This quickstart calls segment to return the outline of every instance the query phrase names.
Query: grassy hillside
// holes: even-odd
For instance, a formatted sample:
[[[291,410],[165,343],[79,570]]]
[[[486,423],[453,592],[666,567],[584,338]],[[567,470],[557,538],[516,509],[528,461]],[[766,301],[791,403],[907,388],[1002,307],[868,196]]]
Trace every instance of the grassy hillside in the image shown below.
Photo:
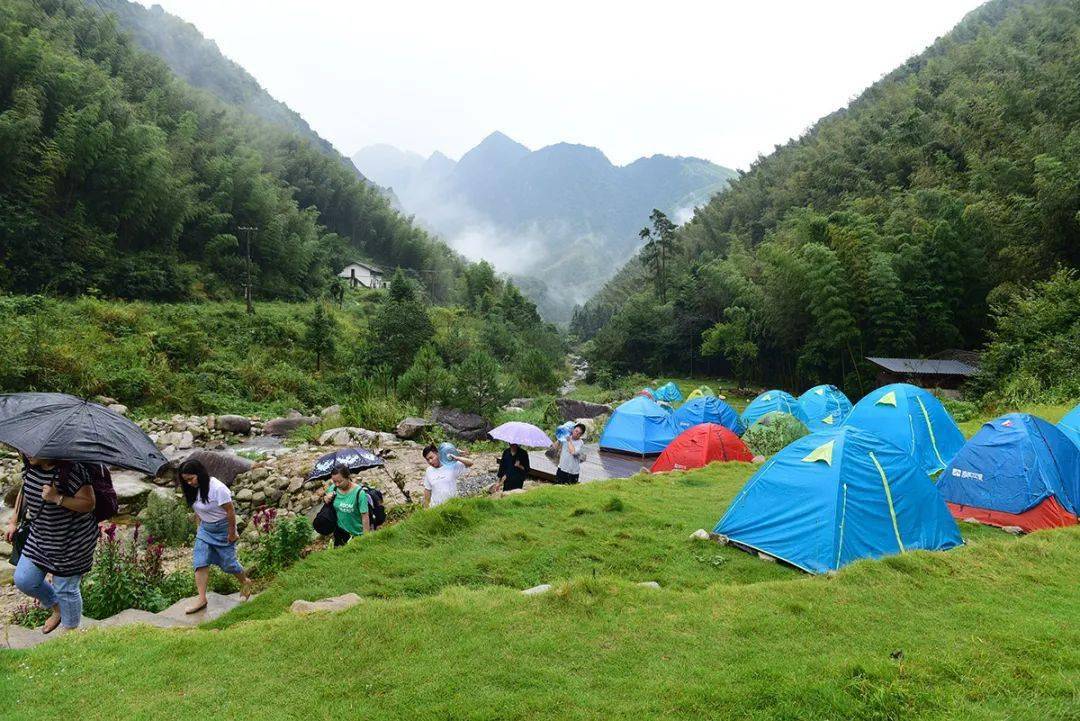
[[[1074,560],[1080,552],[1080,528],[1038,533],[1018,539],[991,529],[964,527],[967,546],[945,553],[917,553],[851,566],[834,577],[812,578],[732,550],[686,540],[691,529],[713,524],[752,468],[732,465],[672,476],[544,489],[499,501],[467,500],[426,512],[344,549],[311,556],[250,605],[225,618],[222,629],[173,632],[144,628],[91,631],[28,651],[0,654],[0,695],[7,700],[5,719],[57,717],[181,719],[203,714],[224,719],[343,718],[347,717],[516,719],[699,718],[752,719],[1074,719],[1080,692],[1080,582]],[[291,599],[347,590],[360,592],[367,600],[345,613],[301,618],[276,613]],[[515,589],[543,581],[557,584],[554,593],[530,599]],[[659,592],[632,585],[641,580],[660,580]],[[109,693],[101,692],[105,663]]]
[[[760,160],[675,234],[666,257],[634,260],[577,314],[571,329],[592,342],[591,361],[618,371],[669,372],[694,368],[769,385],[802,386],[831,381],[855,393],[866,390],[873,373],[864,356],[924,357],[952,348],[976,349],[986,341],[993,315],[1020,302],[1020,289],[1051,277],[1059,266],[1080,266],[1080,13],[1074,0],[993,0],[975,11],[926,50],[866,90],[853,104],[820,120],[810,131]],[[1062,290],[1061,313],[1075,318],[1077,305]],[[1057,352],[1075,367],[1074,341]]]

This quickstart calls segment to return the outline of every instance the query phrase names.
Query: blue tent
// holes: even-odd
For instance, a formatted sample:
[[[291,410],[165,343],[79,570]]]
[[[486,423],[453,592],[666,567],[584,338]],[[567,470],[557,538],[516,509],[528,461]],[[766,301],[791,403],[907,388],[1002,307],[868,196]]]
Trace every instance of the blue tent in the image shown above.
[[[654,394],[655,400],[671,403],[676,403],[683,400],[683,396],[679,387],[673,382],[669,382],[657,388]]]
[[[1080,404],[1079,404],[1069,412],[1058,424],[1058,428],[1071,438],[1076,445],[1080,447]]]
[[[808,417],[808,426],[811,431],[825,430],[831,427],[839,426],[846,418],[852,408],[852,404],[845,394],[834,385],[825,384],[812,387],[801,395],[797,400]]]
[[[714,423],[724,426],[738,435],[742,435],[744,428],[738,414],[732,407],[722,400],[714,396],[700,396],[684,403],[674,414],[674,419],[680,433],[692,426],[704,423]]]
[[[943,405],[928,391],[909,384],[890,384],[870,392],[855,405],[844,423],[871,432],[913,454],[927,473],[934,474],[943,469],[964,444],[964,436]]]
[[[961,508],[953,508],[958,517],[971,517],[996,525],[1016,525],[1027,530],[1074,523],[1080,507],[1080,449],[1059,429],[1043,419],[1027,414],[1011,413],[986,423],[953,458],[938,482],[938,489],[945,501]],[[1030,513],[1047,502],[1046,506]]]
[[[771,555],[811,573],[824,573],[863,558],[876,558],[912,550],[944,550],[962,544],[959,529],[930,479],[909,454],[868,432],[845,426],[802,437],[779,452],[746,483],[714,530],[737,544]]]
[[[743,425],[747,430],[762,417],[771,412],[781,412],[789,414],[807,425],[809,420],[799,403],[791,394],[781,390],[773,390],[764,391],[748,404],[741,417]]]
[[[673,420],[673,414],[646,396],[639,395],[617,407],[606,424],[599,442],[600,449],[645,455],[660,454],[679,432]]]

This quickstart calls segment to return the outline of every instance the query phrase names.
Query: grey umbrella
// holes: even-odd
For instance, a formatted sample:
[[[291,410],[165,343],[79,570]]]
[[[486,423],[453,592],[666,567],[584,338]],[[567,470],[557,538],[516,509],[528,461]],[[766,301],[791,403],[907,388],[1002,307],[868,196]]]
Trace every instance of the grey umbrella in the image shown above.
[[[55,460],[98,462],[154,475],[168,462],[143,430],[130,420],[104,407],[70,395],[58,393],[29,393],[0,394],[0,442],[15,448],[27,456]]]

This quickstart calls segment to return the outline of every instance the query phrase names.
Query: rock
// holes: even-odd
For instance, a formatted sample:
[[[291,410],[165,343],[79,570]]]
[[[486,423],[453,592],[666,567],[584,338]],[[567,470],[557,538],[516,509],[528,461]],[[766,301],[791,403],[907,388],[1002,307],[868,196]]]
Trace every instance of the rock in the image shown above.
[[[586,429],[586,436],[591,436],[595,434],[596,428],[596,420],[592,418],[578,418],[574,420],[575,424],[582,424]]]
[[[253,496],[253,491],[249,488],[243,488],[237,492],[235,498],[239,501],[250,501]]]
[[[113,483],[113,487],[117,497],[118,505],[122,513],[135,513],[143,507],[150,493],[159,489],[150,483],[146,482],[144,475],[135,471],[120,470],[110,473]]]
[[[11,545],[4,541],[0,539],[0,557],[6,558],[11,556],[12,550]]]
[[[528,596],[544,594],[552,590],[552,584],[541,584],[531,588],[522,590],[521,593]]]
[[[321,434],[318,440],[319,445],[325,445],[346,446],[352,444],[353,438],[349,428],[337,428],[329,429]]]
[[[396,426],[395,433],[398,438],[405,439],[414,439],[426,429],[434,425],[431,421],[416,417],[406,417]]]
[[[246,417],[237,415],[221,415],[214,418],[214,428],[221,431],[243,435],[249,435],[252,428],[252,423],[250,419]]]
[[[759,464],[764,463],[766,459],[764,455],[757,455],[752,458],[752,463]]]
[[[609,405],[593,403],[567,398],[559,398],[555,401],[560,417],[565,420],[569,420],[587,418],[595,418],[601,415],[611,414],[613,410]]]
[[[360,603],[360,597],[355,593],[349,593],[338,596],[326,598],[317,601],[295,600],[289,609],[295,614],[306,614],[320,612],[335,612],[347,609]]]
[[[509,405],[512,406],[523,409],[531,408],[535,404],[535,399],[531,398],[515,398],[510,400]]]
[[[520,413],[524,411],[524,409],[520,407],[509,405],[503,407],[502,411],[509,413]]]
[[[289,482],[287,489],[286,489],[288,493],[292,494],[297,492],[303,488],[304,482],[302,478],[295,478]]]
[[[1021,535],[1025,532],[1021,527],[1012,525],[1010,526],[1003,526],[1002,530],[1008,533],[1015,535]]]
[[[776,563],[776,558],[768,554],[759,551],[757,555],[763,561],[772,563]]]
[[[188,454],[187,459],[195,459],[203,463],[210,475],[217,478],[227,486],[231,486],[239,475],[246,473],[252,469],[253,462],[243,457],[228,453],[197,449]]]
[[[268,421],[264,424],[264,434],[282,437],[303,426],[316,425],[321,419],[314,417],[297,415],[284,418],[279,418]]]
[[[251,499],[252,504],[260,504],[264,502],[267,497],[265,492],[261,491],[257,491],[252,494]]]
[[[655,581],[646,581],[635,584],[640,587],[659,590],[661,587],[659,583]]]
[[[451,435],[462,440],[473,441],[487,439],[487,433],[491,430],[492,426],[483,416],[459,410],[435,406],[432,410],[433,420],[440,425]]]
[[[284,492],[282,489],[272,488],[266,491],[266,496],[271,502],[275,503],[279,501],[282,496]]]
[[[336,404],[323,408],[319,415],[324,419],[335,418],[340,418],[343,410],[341,404]]]
[[[691,539],[695,540],[708,541],[710,538],[709,532],[704,529],[699,529],[691,534]]]
[[[386,448],[398,442],[397,436],[393,433],[379,432],[377,435],[377,442],[373,444],[373,447],[380,448]]]
[[[175,444],[179,450],[184,450],[191,449],[194,445],[194,435],[190,430],[186,430],[179,434],[179,438]]]
[[[129,411],[128,406],[118,403],[112,403],[107,406],[108,409],[122,416],[127,416]]]
[[[107,407],[118,403],[117,399],[110,397],[102,395],[98,395],[91,399],[94,403]]]

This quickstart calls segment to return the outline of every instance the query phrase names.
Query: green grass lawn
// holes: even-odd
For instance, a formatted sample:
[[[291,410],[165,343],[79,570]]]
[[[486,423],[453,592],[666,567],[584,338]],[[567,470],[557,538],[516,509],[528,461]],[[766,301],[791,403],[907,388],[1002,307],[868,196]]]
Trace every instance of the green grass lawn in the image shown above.
[[[710,528],[754,468],[739,464],[682,474],[538,490],[502,500],[469,499],[421,513],[344,549],[317,553],[277,579],[263,595],[206,630],[164,631],[145,627],[89,631],[25,652],[0,652],[0,717],[6,719],[355,719],[717,718],[732,719],[1077,719],[1080,706],[1080,527],[1017,537],[963,523],[967,546],[944,553],[921,552],[850,566],[833,577],[811,577],[730,549],[687,539],[696,527]],[[283,611],[294,598],[315,598],[347,591],[359,592],[366,600],[345,613],[298,617]],[[551,581],[554,593],[525,598],[516,589]],[[658,592],[633,585],[646,579],[662,583]]]

